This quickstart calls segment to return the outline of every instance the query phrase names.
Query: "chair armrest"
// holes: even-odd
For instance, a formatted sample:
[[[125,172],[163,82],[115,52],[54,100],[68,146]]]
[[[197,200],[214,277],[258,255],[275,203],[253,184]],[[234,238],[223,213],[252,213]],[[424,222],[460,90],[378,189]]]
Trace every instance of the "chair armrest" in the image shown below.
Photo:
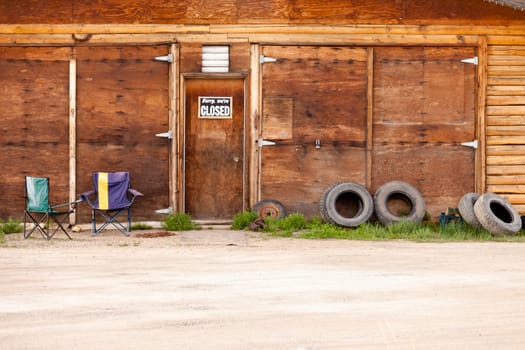
[[[87,203],[88,203],[89,206],[93,207],[93,206],[90,200],[89,201],[89,196],[94,194],[95,192],[94,190],[90,190],[90,191],[85,192],[81,194],[79,200],[75,201],[77,202],[81,202],[83,201]]]
[[[132,188],[129,188],[128,190],[134,197],[139,196],[145,196],[142,193]]]

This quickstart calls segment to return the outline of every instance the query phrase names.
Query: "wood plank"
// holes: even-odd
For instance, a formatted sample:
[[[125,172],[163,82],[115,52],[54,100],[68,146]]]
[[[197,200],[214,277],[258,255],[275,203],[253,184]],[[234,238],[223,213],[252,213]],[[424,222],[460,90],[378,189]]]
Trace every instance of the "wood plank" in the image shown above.
[[[367,121],[366,126],[367,130],[366,145],[366,187],[371,189],[372,185],[372,173],[373,141],[373,111],[374,103],[373,99],[374,95],[374,48],[368,48],[367,82]]]
[[[488,86],[487,89],[487,95],[490,96],[525,96],[525,87],[523,86],[504,86],[498,85],[496,86]],[[525,77],[523,82],[525,83]]]
[[[524,136],[525,134],[525,126],[515,125],[517,126],[488,126],[487,129],[487,136]]]
[[[488,146],[493,145],[520,145],[524,143],[524,139],[522,135],[518,135],[520,136],[491,136],[487,137],[487,141],[486,142]]]
[[[512,203],[515,208],[519,209],[521,214],[525,213],[525,195],[517,194],[506,194],[505,197],[506,198]]]
[[[490,35],[488,38],[488,44],[491,45],[525,45],[525,37],[518,35],[514,36],[500,35]]]
[[[442,35],[505,35],[509,36],[516,35],[522,35],[525,30],[525,26],[517,24],[513,25],[499,25],[440,24],[414,25],[398,23],[394,24],[318,24],[310,22],[306,24],[295,23],[291,24],[273,23],[269,22],[252,24],[244,23],[232,24],[180,23],[176,24],[170,23],[157,23],[153,24],[143,23],[128,24],[124,23],[112,23],[96,24],[92,23],[72,24],[44,24],[28,23],[8,24],[4,22],[0,25],[0,34],[64,34],[68,35],[72,33],[85,34],[173,34],[196,33],[218,33],[239,34],[243,33],[264,34],[277,34],[281,33],[294,34],[373,34]],[[521,46],[501,45],[490,49],[489,54],[521,51]]]
[[[488,50],[487,36],[480,36],[478,39],[478,47],[477,84],[478,90],[475,108],[476,108],[477,124],[475,132],[480,145],[475,153],[475,169],[474,173],[475,179],[475,191],[481,193],[485,191],[486,185],[487,168],[485,160],[486,158],[486,133],[487,111],[486,105],[487,89],[487,82],[488,76],[487,72]]]
[[[511,76],[507,77],[493,76],[494,77],[489,77],[488,81],[488,85],[491,86],[495,86],[499,85],[506,86],[524,86],[525,84],[525,77],[517,77]]]
[[[525,65],[525,56],[517,56],[497,55],[493,55],[489,56],[489,66],[521,66]]]
[[[506,55],[515,57],[518,56],[525,56],[525,46],[499,46],[493,45],[488,48],[488,52],[489,56],[495,56]]]
[[[487,179],[487,184],[492,185],[525,185],[525,174],[521,175],[509,175],[489,176]],[[525,198],[525,193],[524,196]]]
[[[513,155],[509,155],[499,156],[501,155],[494,156],[488,155],[490,156],[487,156],[486,162],[488,166],[495,165],[516,165],[525,164],[525,156]]]
[[[78,199],[76,188],[76,96],[77,98],[76,89],[76,78],[77,74],[76,67],[76,58],[71,58],[69,64],[69,201],[73,202]],[[72,225],[76,224],[76,212],[69,214],[69,223]]]
[[[493,166],[487,167],[487,176],[506,175],[523,175],[524,171],[522,165],[507,165],[497,166]]]
[[[487,118],[487,125],[492,126],[511,126],[518,125],[516,126],[525,125],[525,116],[495,116],[489,115]]]
[[[250,152],[249,180],[250,186],[249,201],[248,205],[251,207],[260,200],[261,166],[261,156],[260,147],[254,145],[256,140],[260,138],[260,131],[262,127],[260,115],[263,111],[262,106],[262,98],[261,94],[262,86],[262,68],[260,62],[261,49],[258,44],[251,45],[250,54],[251,58],[250,63],[250,93],[248,123],[248,128],[250,137],[247,144],[251,144],[253,146],[248,148]]]
[[[487,191],[490,192],[501,194],[521,194],[525,193],[525,185],[487,185]]]
[[[525,106],[488,106],[486,107],[487,113],[487,115],[496,116],[520,116],[525,114]]]
[[[488,105],[495,106],[513,106],[515,105],[520,106],[525,105],[525,95],[513,95],[509,96],[488,96],[486,100]]]
[[[525,76],[525,66],[489,66],[487,70],[489,76]]]
[[[511,156],[520,155],[525,155],[525,143],[524,141],[524,145],[504,145],[488,146],[487,149],[487,155],[490,156],[504,156],[513,155]]]

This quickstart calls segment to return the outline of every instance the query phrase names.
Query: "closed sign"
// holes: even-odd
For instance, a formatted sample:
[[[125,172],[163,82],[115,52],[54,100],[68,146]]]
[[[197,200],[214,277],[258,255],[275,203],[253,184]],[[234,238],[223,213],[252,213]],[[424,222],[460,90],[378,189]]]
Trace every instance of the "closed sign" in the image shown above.
[[[232,118],[232,97],[213,97],[207,96],[205,97],[199,96],[199,118],[210,119],[228,119]]]

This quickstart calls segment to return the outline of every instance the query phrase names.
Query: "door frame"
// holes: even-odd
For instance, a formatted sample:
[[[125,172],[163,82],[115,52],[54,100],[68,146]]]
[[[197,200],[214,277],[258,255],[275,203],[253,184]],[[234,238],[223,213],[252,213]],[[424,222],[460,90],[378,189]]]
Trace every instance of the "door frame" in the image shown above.
[[[186,212],[186,169],[185,165],[186,157],[186,81],[195,79],[204,80],[233,79],[243,80],[243,112],[242,129],[243,133],[242,142],[242,206],[241,210],[244,211],[247,207],[247,153],[246,149],[247,143],[247,122],[246,117],[247,113],[247,81],[248,73],[244,72],[233,72],[229,73],[182,73],[180,81],[180,95],[179,99],[180,103],[179,108],[181,112],[178,116],[178,130],[177,134],[180,141],[178,144],[177,171],[179,180],[175,190],[180,194],[177,198],[176,206],[180,212]]]

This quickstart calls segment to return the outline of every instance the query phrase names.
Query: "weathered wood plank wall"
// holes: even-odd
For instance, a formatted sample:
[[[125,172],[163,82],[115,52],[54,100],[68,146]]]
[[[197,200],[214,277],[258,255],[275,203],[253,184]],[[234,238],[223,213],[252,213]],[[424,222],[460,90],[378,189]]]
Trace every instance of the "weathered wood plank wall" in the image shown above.
[[[393,0],[389,1],[375,0],[335,0],[331,1],[317,0],[274,0],[270,1],[248,0],[228,0],[216,1],[194,0],[169,1],[157,0],[145,2],[138,0],[118,0],[96,1],[66,0],[42,1],[22,0],[18,1],[2,0],[0,4],[0,23],[54,23],[111,23],[116,24],[133,23],[224,24],[269,24],[274,23],[307,24],[421,24],[425,25],[432,24],[498,24],[522,21],[523,13],[503,6],[478,0],[450,0],[421,2],[410,0]]]
[[[345,1],[295,0],[249,1],[233,0],[221,1],[185,0],[176,2],[156,1],[76,1],[56,0],[49,2],[0,0],[0,45],[5,47],[1,54],[0,76],[4,74],[3,80],[16,82],[18,78],[4,68],[13,64],[10,54],[15,50],[32,72],[45,63],[48,49],[57,56],[55,74],[44,79],[46,83],[28,89],[46,95],[62,92],[61,97],[54,96],[48,111],[65,116],[53,125],[55,137],[67,139],[68,120],[67,101],[68,61],[76,50],[78,59],[78,130],[84,130],[107,121],[119,141],[111,145],[96,143],[96,131],[78,134],[78,192],[87,186],[93,158],[111,148],[117,152],[107,160],[107,170],[117,166],[133,167],[132,163],[118,164],[121,150],[130,147],[142,154],[150,154],[150,160],[141,162],[141,167],[146,166],[167,167],[168,148],[162,148],[163,140],[146,136],[177,126],[169,126],[168,120],[158,121],[152,109],[146,106],[148,116],[138,123],[126,116],[131,104],[122,103],[143,92],[134,91],[139,81],[150,73],[149,68],[133,71],[128,68],[136,58],[105,58],[96,53],[108,51],[97,46],[111,48],[126,46],[132,51],[143,45],[164,48],[161,54],[165,54],[172,43],[177,43],[177,73],[200,72],[201,46],[209,43],[229,44],[231,49],[231,71],[259,72],[252,54],[265,47],[282,45],[283,52],[305,45],[353,47],[368,52],[365,62],[368,66],[361,76],[364,81],[374,79],[370,68],[374,63],[373,51],[378,47],[478,47],[478,54],[488,48],[488,65],[478,68],[477,107],[476,131],[488,156],[479,158],[485,151],[478,151],[476,171],[478,191],[490,190],[505,195],[525,214],[525,171],[521,171],[525,157],[525,62],[525,13],[481,0],[426,2],[365,0]],[[328,183],[340,179],[329,168],[344,155],[348,174],[373,188],[380,178],[373,179],[370,168],[381,168],[371,159],[383,151],[371,149],[373,137],[385,132],[382,125],[373,123],[373,111],[380,103],[371,86],[364,84],[359,91],[359,125],[362,133],[348,135],[349,139],[357,135],[358,142],[348,146],[337,143],[329,128],[323,131],[323,158],[318,157],[319,151],[310,148],[315,135],[306,125],[307,111],[296,112],[296,130],[283,130],[290,127],[290,121],[278,125],[270,110],[263,124],[259,124],[260,105],[268,105],[294,114],[286,89],[273,95],[260,96],[247,107],[251,129],[247,134],[257,137],[272,131],[256,128],[267,123],[274,123],[274,132],[282,132],[281,137],[292,143],[279,146],[280,151],[268,149],[265,156],[272,166],[262,169],[268,176],[263,177],[263,193],[277,193],[291,185],[285,178],[309,179],[309,174],[323,172],[323,180],[314,182],[317,192]],[[4,162],[9,162],[12,156],[27,164],[27,157],[15,148],[32,140],[38,145],[33,168],[20,168],[0,184],[11,197],[20,194],[20,176],[48,160],[52,153],[61,163],[51,175],[58,193],[68,193],[68,154],[67,143],[45,139],[52,125],[21,131],[20,139],[12,140],[11,115],[32,114],[49,102],[29,99],[22,104],[15,103],[25,92],[3,86],[5,100],[2,105],[12,104],[13,111],[2,113],[1,130],[6,137],[0,140]],[[156,174],[133,174],[133,178],[162,197],[161,201],[149,198],[138,218],[151,218],[151,211],[166,205],[165,187],[169,177],[167,169],[156,183]],[[166,84],[156,87],[162,91],[161,109],[179,121],[181,110],[168,111],[168,67],[157,66],[152,74]],[[97,58],[104,62],[98,84],[83,79],[97,63]],[[293,206],[299,210],[312,210],[316,198],[309,191],[304,204],[294,199]],[[130,132],[148,140],[148,145],[139,146],[126,136]],[[250,190],[256,193],[257,168],[251,165]],[[250,76],[254,83],[248,94],[259,94],[258,76]],[[20,212],[1,207],[0,217]],[[113,113],[110,119],[102,112],[108,105]],[[35,102],[33,112],[24,112],[31,101]],[[301,186],[294,186],[298,199],[302,194]],[[285,163],[282,158],[283,150],[291,154]],[[119,70],[125,73],[123,78],[114,82]],[[480,74],[486,67],[488,72],[487,81]],[[298,166],[293,169],[286,168],[290,161]],[[169,107],[181,109],[180,101]],[[20,196],[15,202],[18,208],[23,201]],[[264,94],[272,93],[271,87],[265,87]],[[35,49],[47,45],[60,47]],[[447,95],[428,98],[447,99]],[[180,144],[173,153],[181,153]],[[170,184],[180,191],[180,184]],[[118,120],[125,121],[126,126],[119,125]],[[350,167],[358,162],[362,168]],[[296,144],[307,141],[307,146]],[[43,136],[38,141],[35,134]],[[32,46],[25,50],[20,46]]]
[[[487,190],[504,195],[518,208],[520,212],[525,213],[525,63],[525,46],[512,46],[494,45],[488,49],[487,121]]]

